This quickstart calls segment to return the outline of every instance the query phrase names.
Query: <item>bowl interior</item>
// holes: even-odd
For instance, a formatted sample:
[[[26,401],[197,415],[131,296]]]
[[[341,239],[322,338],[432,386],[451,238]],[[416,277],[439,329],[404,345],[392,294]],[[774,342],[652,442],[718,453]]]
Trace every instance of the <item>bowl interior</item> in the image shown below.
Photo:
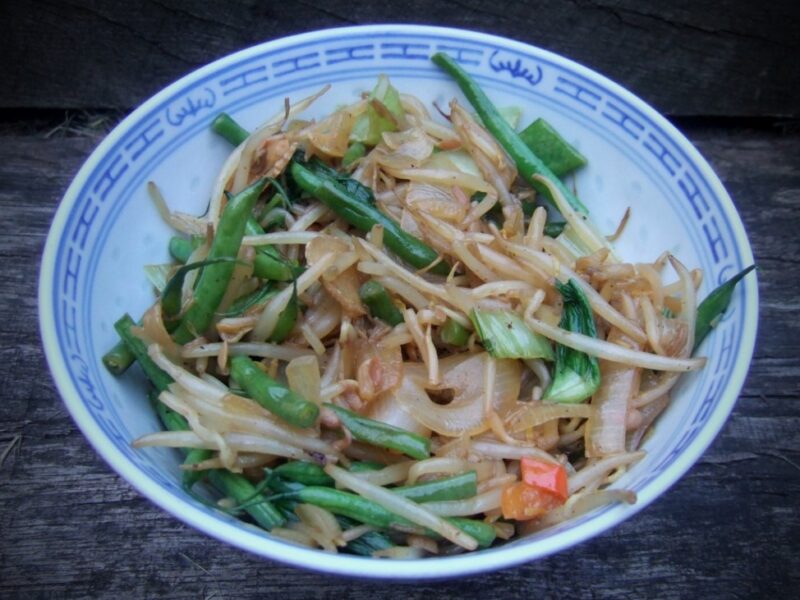
[[[146,195],[146,182],[155,181],[172,209],[198,215],[205,211],[212,183],[231,148],[209,130],[210,119],[223,110],[251,129],[282,109],[284,96],[296,101],[330,82],[334,87],[303,116],[319,117],[371,88],[378,74],[388,73],[397,89],[444,108],[453,97],[465,102],[454,84],[427,60],[434,51],[450,52],[475,76],[497,105],[522,108],[521,125],[543,116],[588,157],[589,163],[573,183],[601,231],[613,232],[627,207],[633,211],[625,233],[616,248],[625,259],[649,262],[668,249],[690,268],[700,267],[706,274],[699,297],[753,261],[740,219],[725,191],[703,158],[664,118],[625,90],[583,67],[531,46],[472,32],[413,26],[371,26],[318,32],[271,42],[232,55],[185,77],[149,100],[112,132],[86,163],[65,195],[48,238],[40,282],[40,319],[48,360],[65,402],[89,440],[116,470],[154,501],[191,524],[219,538],[268,557],[326,571],[364,575],[363,559],[300,549],[270,538],[262,531],[210,509],[185,494],[179,485],[179,453],[163,449],[131,450],[130,440],[160,428],[144,393],[144,379],[136,372],[115,379],[102,368],[100,357],[116,340],[113,323],[125,311],[137,319],[154,298],[141,266],[168,261],[167,241],[171,233]],[[736,292],[730,311],[701,349],[710,359],[704,370],[686,377],[645,445],[649,455],[617,484],[638,492],[638,505],[605,507],[541,534],[474,555],[403,563],[380,561],[370,566],[369,576],[406,577],[445,576],[491,569],[546,555],[600,532],[638,511],[680,477],[707,447],[731,410],[746,373],[754,341],[757,306],[755,278],[749,278]]]

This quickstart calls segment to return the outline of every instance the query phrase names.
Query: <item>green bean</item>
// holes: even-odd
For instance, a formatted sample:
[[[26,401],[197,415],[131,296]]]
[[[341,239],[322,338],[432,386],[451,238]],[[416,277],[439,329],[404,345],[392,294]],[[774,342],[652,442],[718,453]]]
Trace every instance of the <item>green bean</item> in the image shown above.
[[[369,280],[360,287],[359,294],[361,300],[367,307],[371,316],[382,320],[392,326],[396,326],[404,321],[402,314],[394,303],[383,285],[374,280]]]
[[[466,345],[469,339],[470,334],[468,330],[455,320],[448,318],[440,330],[440,337],[443,343],[458,347],[462,347]]]
[[[317,419],[319,412],[319,406],[303,398],[274,380],[256,366],[254,362],[246,356],[233,356],[230,362],[230,370],[231,376],[255,401],[274,414],[280,417],[292,425],[303,428],[311,426]]]
[[[186,263],[193,252],[205,242],[205,237],[198,235],[194,235],[189,238],[178,236],[171,237],[168,247],[171,256],[179,263]]]
[[[385,465],[377,462],[371,461],[352,461],[348,468],[349,471],[355,473],[376,471],[385,468]]]
[[[279,315],[275,326],[269,340],[273,343],[281,343],[288,337],[296,325],[299,314],[299,302],[297,292],[297,287],[295,281],[292,295],[287,305]]]
[[[318,506],[331,512],[380,529],[393,529],[409,533],[416,533],[439,538],[437,534],[412,522],[405,518],[395,514],[376,502],[364,498],[356,494],[328,487],[308,486],[290,494],[302,502]],[[475,538],[482,547],[492,544],[495,534],[494,529],[491,525],[475,520],[446,516],[444,519]]]
[[[432,263],[440,258],[436,252],[419,240],[405,232],[398,223],[383,213],[377,208],[354,198],[345,191],[339,182],[332,178],[318,175],[294,160],[290,168],[290,173],[299,187],[326,205],[351,225],[364,232],[369,232],[376,223],[384,226],[384,244],[401,259],[418,269],[430,267]],[[440,275],[449,275],[450,268],[443,260],[430,268],[430,272]]]
[[[496,538],[496,531],[492,525],[483,521],[458,517],[447,517],[446,520],[467,534],[474,538],[477,542],[479,547],[484,548],[491,546]]]
[[[446,54],[439,52],[432,56],[432,61],[448,73],[458,85],[464,95],[473,107],[483,123],[516,164],[520,175],[539,193],[552,201],[549,188],[532,177],[539,174],[551,181],[574,209],[584,214],[588,212],[586,208],[580,201],[524,142],[498,111],[486,94],[456,61]]]
[[[278,281],[290,281],[303,270],[289,264],[287,260],[281,256],[277,249],[269,245],[256,246],[256,254],[253,264],[253,272],[255,276],[264,279]],[[262,235],[266,232],[255,219],[251,217],[247,219],[245,230],[245,235]]]
[[[223,469],[211,469],[208,474],[210,482],[222,493],[234,499],[237,504],[241,504],[246,511],[259,525],[268,530],[284,524],[285,519],[278,509],[265,497],[243,476],[235,474]]]
[[[142,340],[133,334],[131,330],[136,324],[128,314],[124,314],[114,325],[115,329],[119,335],[126,344],[139,363],[145,374],[159,392],[163,391],[174,381],[168,374],[155,364],[148,354],[146,345]]]
[[[378,531],[370,531],[351,541],[345,546],[344,550],[351,553],[363,556],[371,556],[376,551],[390,548],[396,546],[387,535]],[[360,523],[338,514],[336,517],[343,532],[356,526]]]
[[[360,142],[355,142],[348,147],[342,159],[342,166],[347,167],[352,163],[365,155],[366,151],[366,146]]]
[[[379,504],[353,493],[322,486],[307,486],[293,493],[300,502],[316,505],[338,515],[342,515],[368,525],[381,529],[399,529],[405,531],[410,531],[422,532],[421,528],[404,518],[396,515]]]
[[[697,349],[713,327],[717,325],[722,315],[728,307],[731,301],[733,292],[736,284],[755,268],[755,265],[751,265],[734,276],[711,292],[700,304],[697,309],[695,329],[695,339],[693,351]]]
[[[249,132],[238,124],[229,114],[222,112],[212,122],[211,127],[213,131],[225,139],[234,146],[238,146],[248,138]]]
[[[173,333],[173,339],[180,344],[185,344],[204,332],[209,327],[224,296],[235,266],[232,262],[222,262],[205,267],[198,276],[194,291],[193,301],[185,311],[177,328]],[[244,235],[246,223],[255,203],[267,182],[263,177],[230,199],[221,216],[207,259],[212,260],[226,257],[236,259]]]
[[[274,468],[273,473],[278,476],[288,480],[306,485],[317,486],[334,486],[334,480],[317,464],[304,461],[291,461]]]
[[[329,408],[334,411],[341,422],[349,431],[355,439],[373,445],[400,452],[419,460],[430,457],[430,440],[401,428],[361,416],[351,411],[332,404],[324,404]]]
[[[475,471],[470,471],[461,474],[408,486],[392,488],[392,492],[419,503],[442,501],[459,500],[474,497],[477,493],[477,475]]]
[[[102,361],[106,368],[114,375],[120,375],[126,371],[135,360],[135,357],[125,341],[120,339],[112,348],[103,355]]]

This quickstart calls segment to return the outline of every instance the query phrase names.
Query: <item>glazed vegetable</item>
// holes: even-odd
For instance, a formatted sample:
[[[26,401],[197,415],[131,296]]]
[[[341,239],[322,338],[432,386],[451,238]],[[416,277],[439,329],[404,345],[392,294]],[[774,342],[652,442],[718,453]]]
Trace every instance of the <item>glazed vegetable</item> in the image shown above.
[[[397,451],[420,460],[428,457],[430,453],[430,443],[428,439],[398,427],[364,417],[341,407],[331,404],[324,405],[335,412],[342,423],[349,431],[355,439],[372,445]]]
[[[521,140],[550,170],[556,177],[562,177],[586,165],[586,158],[563,138],[548,122],[540,118],[533,122],[519,134]]]
[[[441,119],[422,100],[398,92],[383,76],[371,92],[314,119],[296,118],[316,97],[284,104],[274,118],[249,133],[223,114],[213,128],[236,146],[214,182],[208,211],[199,218],[169,211],[162,197],[159,214],[181,234],[169,243],[178,265],[149,265],[145,272],[158,295],[137,328],[128,315],[116,327],[156,389],[150,396],[167,430],[144,435],[133,446],[182,448],[187,453],[183,485],[210,483],[225,497],[229,512],[255,520],[278,536],[328,551],[404,559],[473,550],[550,526],[610,502],[635,500],[631,491],[604,489],[645,454],[637,449],[685,371],[702,368],[706,359],[690,356],[695,331],[700,340],[730,301],[733,282],[713,293],[698,309],[694,290],[699,275],[656,247],[652,261],[623,262],[594,227],[557,177],[583,162],[578,152],[541,120],[517,136],[518,110],[497,111],[450,58],[435,60],[456,75],[479,116],[452,100],[449,119]],[[537,201],[549,197],[561,216]]]
[[[281,343],[286,339],[295,327],[300,311],[296,283],[293,286],[293,292],[288,304],[279,316],[278,321],[270,337],[270,341],[276,343]]]
[[[315,486],[307,486],[277,497],[282,499],[288,497],[323,508],[331,512],[380,529],[390,529],[432,535],[428,531],[405,518],[395,514],[377,503],[356,494],[327,487]],[[476,540],[480,547],[487,547],[495,540],[495,533],[491,525],[470,519],[451,517],[445,520]]]
[[[523,482],[517,482],[505,488],[502,493],[501,506],[503,518],[521,521],[533,519],[542,515],[563,503],[556,495],[541,491],[536,487],[528,485]]]
[[[454,59],[445,53],[439,52],[432,56],[432,61],[444,70],[452,77],[475,110],[486,128],[490,131],[516,164],[520,174],[537,192],[552,200],[552,192],[549,188],[533,177],[540,174],[552,182],[553,186],[564,196],[572,207],[583,214],[587,214],[587,209],[579,200],[526,144],[502,116],[485,93]]]
[[[183,344],[202,334],[210,325],[225,293],[234,268],[234,262],[217,262],[204,268],[198,277],[194,290],[192,302],[183,314],[179,325],[172,335],[176,342]],[[225,258],[236,259],[245,230],[247,219],[266,184],[266,180],[261,178],[230,199],[221,216],[207,259],[212,260]]]
[[[536,488],[542,492],[550,493],[555,496],[562,502],[566,500],[568,496],[568,485],[566,469],[562,465],[555,463],[531,457],[522,457],[520,461],[520,469],[522,481],[527,485]]]
[[[366,151],[366,146],[360,142],[355,142],[349,146],[342,159],[342,165],[345,167],[349,167],[352,163],[365,155]]]
[[[475,471],[470,471],[465,473],[412,485],[393,488],[392,491],[404,497],[420,503],[466,499],[475,496],[477,492],[477,476]]]
[[[233,145],[237,146],[244,142],[250,133],[242,127],[227,113],[220,113],[212,122],[212,130]]]
[[[159,393],[164,390],[174,381],[171,377],[156,365],[149,356],[146,344],[132,332],[131,328],[137,326],[132,318],[126,313],[115,323],[114,327],[120,337],[137,361],[146,375]]]
[[[299,187],[329,207],[351,225],[364,232],[370,231],[374,225],[379,224],[384,228],[384,244],[399,257],[411,265],[420,269],[429,267],[436,261],[440,261],[430,268],[430,272],[442,275],[448,275],[450,268],[435,251],[400,228],[399,224],[375,208],[355,199],[346,193],[340,184],[334,179],[316,175],[297,161],[293,161],[290,168],[291,175]]]
[[[277,467],[272,471],[279,477],[308,486],[332,486],[334,482],[332,478],[326,474],[322,468],[318,465],[313,463],[301,461],[291,461]]]
[[[440,335],[442,342],[458,347],[462,347],[468,343],[470,333],[465,327],[453,319],[449,317],[445,322],[440,331]]]
[[[193,252],[204,243],[205,239],[203,236],[195,235],[188,238],[181,236],[174,236],[170,239],[168,248],[171,256],[179,263],[186,263]]]
[[[390,325],[395,326],[403,322],[403,317],[401,312],[394,304],[386,290],[381,284],[374,280],[370,280],[361,285],[359,292],[359,296],[361,300],[367,307],[372,317],[380,319]]]
[[[553,352],[549,340],[531,331],[522,319],[515,313],[508,311],[475,309],[472,310],[470,317],[477,333],[486,350],[495,358],[544,358],[549,360],[553,359]]]
[[[135,357],[128,345],[124,340],[120,339],[111,349],[103,355],[102,360],[106,368],[114,375],[118,376],[125,372],[132,363],[135,362]]]
[[[236,503],[244,506],[244,510],[262,527],[268,530],[281,525],[285,522],[285,518],[269,500],[260,493],[256,489],[246,478],[223,469],[215,469],[208,472],[209,481],[226,496],[232,498]]]
[[[289,281],[293,279],[303,271],[299,268],[291,264],[284,258],[280,254],[274,247],[267,245],[256,246],[256,254],[253,264],[253,272],[255,276],[263,279],[277,281]],[[266,232],[253,217],[247,219],[245,227],[245,235],[262,235]]]
[[[233,356],[231,360],[231,376],[255,401],[274,414],[296,427],[310,427],[316,420],[320,410],[317,405],[299,396],[274,380],[256,366],[256,363],[246,356]]]
[[[199,261],[181,266],[169,280],[161,291],[161,303],[163,316],[166,321],[178,316],[181,310],[182,294],[182,289],[185,278],[191,271],[227,262],[237,262],[234,258],[223,257],[216,259]]]
[[[585,401],[596,391],[600,384],[600,370],[597,358],[557,343],[553,380],[544,395],[544,401],[564,403],[575,403]],[[560,324],[561,329],[595,338],[597,333],[591,309],[584,294],[571,279],[566,285],[556,281],[556,287],[562,296],[564,304]]]
[[[694,351],[698,348],[711,330],[717,324],[729,305],[736,285],[741,280],[751,271],[755,269],[755,265],[750,265],[711,292],[700,304],[697,309],[697,317],[695,327],[695,332]]]

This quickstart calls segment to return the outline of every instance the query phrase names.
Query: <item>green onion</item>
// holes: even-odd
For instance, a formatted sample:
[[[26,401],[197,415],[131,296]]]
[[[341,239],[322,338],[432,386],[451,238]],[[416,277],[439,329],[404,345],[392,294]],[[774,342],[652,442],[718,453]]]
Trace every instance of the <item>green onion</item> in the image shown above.
[[[544,358],[553,361],[554,355],[550,342],[545,337],[531,331],[520,316],[511,311],[497,310],[484,310],[476,308],[471,311],[470,318],[483,345],[489,354],[495,358]]]
[[[711,329],[717,325],[722,315],[730,304],[735,286],[742,278],[755,268],[755,265],[751,265],[740,272],[711,292],[700,304],[697,309],[697,315],[695,329],[695,335],[694,350],[696,350],[711,330]]]
[[[557,343],[554,377],[550,385],[543,396],[543,400],[556,403],[577,403],[585,400],[595,393],[600,384],[600,370],[597,358]],[[597,334],[590,306],[583,292],[571,279],[566,285],[556,280],[556,287],[562,295],[564,304],[560,324],[561,328],[571,332],[578,333],[596,338]]]

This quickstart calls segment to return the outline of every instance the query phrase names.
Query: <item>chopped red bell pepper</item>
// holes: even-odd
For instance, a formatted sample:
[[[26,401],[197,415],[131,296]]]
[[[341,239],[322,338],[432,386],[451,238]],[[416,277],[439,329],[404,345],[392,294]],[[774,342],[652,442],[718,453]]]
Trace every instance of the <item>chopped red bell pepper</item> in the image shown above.
[[[522,481],[527,485],[554,496],[559,500],[559,504],[565,502],[568,496],[567,474],[565,469],[562,465],[545,461],[531,457],[523,457],[520,462],[521,474]]]

